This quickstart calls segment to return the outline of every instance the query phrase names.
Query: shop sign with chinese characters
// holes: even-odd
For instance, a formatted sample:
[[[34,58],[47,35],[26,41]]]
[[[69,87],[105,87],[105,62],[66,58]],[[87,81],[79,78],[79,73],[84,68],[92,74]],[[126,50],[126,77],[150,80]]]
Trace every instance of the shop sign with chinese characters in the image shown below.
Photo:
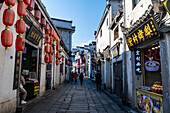
[[[29,32],[27,37],[26,38],[30,41],[37,45],[38,45],[40,40],[43,36],[43,35],[38,29],[33,26],[32,26]]]
[[[136,75],[141,75],[142,74],[141,67],[141,53],[140,49],[135,49],[134,53],[135,51],[135,69]]]
[[[150,17],[147,21],[142,24],[136,29],[129,34],[126,38],[126,39],[129,49],[131,49],[137,46],[138,45],[150,40],[154,39],[160,36],[159,31],[158,33],[158,29],[156,23],[157,22],[155,22],[153,17]]]
[[[13,89],[17,89],[18,88],[19,78],[20,64],[20,55],[18,51],[16,51],[16,55],[15,64],[14,76]]]

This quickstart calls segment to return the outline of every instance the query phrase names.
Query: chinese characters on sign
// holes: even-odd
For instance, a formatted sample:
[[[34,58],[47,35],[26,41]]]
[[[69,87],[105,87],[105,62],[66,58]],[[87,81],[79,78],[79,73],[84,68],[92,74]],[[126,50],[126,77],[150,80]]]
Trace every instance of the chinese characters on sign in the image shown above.
[[[140,49],[137,49],[133,52],[135,52],[135,69],[136,75],[140,75],[142,73],[141,68],[141,53]]]
[[[19,73],[20,67],[19,69],[20,63],[20,53],[19,55],[18,51],[16,51],[16,55],[15,64],[14,76],[13,89],[17,89],[18,87],[19,77]]]
[[[40,40],[43,36],[41,32],[33,26],[32,26],[28,34],[27,39],[37,45],[38,45]]]
[[[131,32],[129,36],[126,37],[126,39],[129,49],[131,49],[140,44],[147,41],[152,39],[155,38],[159,37],[160,36],[158,31],[157,30],[157,26],[153,18],[154,17],[150,17],[149,19],[136,29],[132,32]]]

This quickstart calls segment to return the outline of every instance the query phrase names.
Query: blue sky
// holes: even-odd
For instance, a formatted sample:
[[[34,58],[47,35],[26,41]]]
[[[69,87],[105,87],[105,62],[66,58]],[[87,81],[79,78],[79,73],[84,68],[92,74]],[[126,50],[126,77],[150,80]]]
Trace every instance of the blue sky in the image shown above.
[[[72,43],[73,41],[73,47],[84,44],[92,40],[95,40],[94,33],[95,29],[96,31],[98,27],[102,17],[106,4],[106,0],[41,0],[46,7],[46,8],[48,12],[51,17],[61,19],[68,20],[72,20],[73,22],[73,26],[77,27],[76,28],[76,30],[74,34],[73,33],[73,38]]]

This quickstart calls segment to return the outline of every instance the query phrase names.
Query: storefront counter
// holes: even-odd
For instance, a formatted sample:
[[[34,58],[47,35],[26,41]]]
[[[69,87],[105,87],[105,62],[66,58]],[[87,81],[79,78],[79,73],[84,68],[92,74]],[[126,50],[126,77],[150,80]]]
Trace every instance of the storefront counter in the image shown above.
[[[151,92],[152,91],[149,91],[141,89],[136,89],[137,107],[140,111],[150,113],[163,113],[163,95]]]
[[[39,82],[30,81],[26,81],[26,85],[24,87],[27,92],[27,99],[26,97],[27,100],[30,99],[34,98],[38,93],[39,95]]]

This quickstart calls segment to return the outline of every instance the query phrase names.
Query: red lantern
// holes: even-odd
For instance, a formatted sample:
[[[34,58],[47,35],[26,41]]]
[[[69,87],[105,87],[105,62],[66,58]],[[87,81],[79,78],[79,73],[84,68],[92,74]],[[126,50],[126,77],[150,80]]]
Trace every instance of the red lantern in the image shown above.
[[[12,26],[14,22],[15,16],[15,14],[13,10],[9,9],[5,9],[5,10],[3,14],[3,24],[8,26]]]
[[[30,3],[31,4],[27,6],[29,7],[27,7],[30,11],[34,10],[35,4],[34,0],[31,0]]]
[[[50,55],[50,46],[46,45],[45,48],[45,53],[49,53]]]
[[[59,65],[59,60],[57,58],[56,63],[56,65]]]
[[[16,32],[20,34],[23,34],[25,31],[25,22],[24,21],[20,19],[21,20],[17,20],[16,25]]]
[[[54,36],[53,35],[54,30],[51,28],[50,29],[50,36]]]
[[[16,40],[15,47],[17,51],[24,51],[25,47],[25,39],[21,37],[18,37]]]
[[[62,61],[64,61],[64,58],[62,58]]]
[[[49,63],[49,56],[47,55],[44,56],[44,61],[45,63]]]
[[[31,1],[32,0],[23,0],[23,1],[26,5],[30,5]]]
[[[1,33],[1,42],[4,47],[11,47],[13,43],[13,33],[9,30],[3,30]]]
[[[59,59],[61,59],[61,56],[59,54]]]
[[[50,24],[46,23],[45,30],[48,30],[49,32],[50,28],[49,25]]]
[[[44,27],[46,24],[46,19],[45,18],[41,18],[41,25]]]
[[[35,10],[34,16],[36,20],[37,18],[37,20],[41,19],[41,12],[39,10]]]
[[[50,54],[53,54],[53,49],[50,45]]]
[[[56,58],[59,59],[60,57],[59,52],[56,53]]]
[[[5,0],[5,4],[8,6],[11,6],[9,5],[14,6],[16,2],[16,1],[17,0]]]
[[[50,37],[50,45],[54,44],[53,43],[53,38]]]
[[[50,38],[47,34],[45,38],[45,43],[50,44]]]
[[[49,63],[52,63],[53,59],[53,56],[51,54],[49,57]]]
[[[50,34],[50,31],[48,30],[45,31],[46,34]]]
[[[56,46],[56,51],[59,51],[59,45]]]
[[[26,14],[26,6],[24,2],[19,2],[17,8],[17,12],[18,16],[24,17]]]

